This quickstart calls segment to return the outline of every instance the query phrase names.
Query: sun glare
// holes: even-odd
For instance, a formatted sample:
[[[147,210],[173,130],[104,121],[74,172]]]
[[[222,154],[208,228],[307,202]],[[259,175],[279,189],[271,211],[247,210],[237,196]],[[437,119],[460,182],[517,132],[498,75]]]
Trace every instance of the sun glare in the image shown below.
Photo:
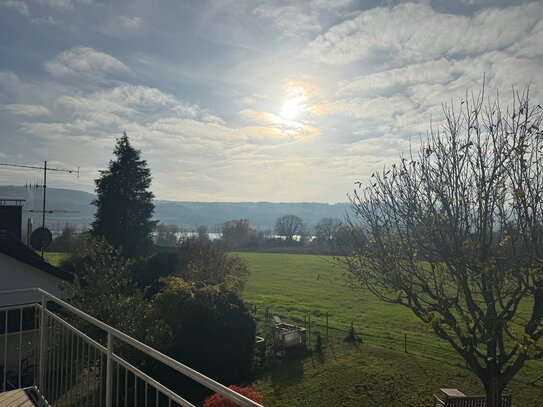
[[[287,120],[293,120],[299,115],[301,106],[300,107],[301,102],[299,98],[294,98],[288,100],[284,102],[281,108],[281,112],[280,113],[281,117]]]

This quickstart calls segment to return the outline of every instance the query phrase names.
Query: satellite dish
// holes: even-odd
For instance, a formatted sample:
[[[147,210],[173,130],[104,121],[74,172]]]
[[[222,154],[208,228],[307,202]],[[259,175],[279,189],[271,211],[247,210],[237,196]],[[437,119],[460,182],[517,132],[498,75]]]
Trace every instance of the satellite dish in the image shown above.
[[[42,227],[38,227],[32,234],[30,240],[31,246],[36,250],[42,250],[46,248],[51,244],[52,240],[52,234],[49,229]]]

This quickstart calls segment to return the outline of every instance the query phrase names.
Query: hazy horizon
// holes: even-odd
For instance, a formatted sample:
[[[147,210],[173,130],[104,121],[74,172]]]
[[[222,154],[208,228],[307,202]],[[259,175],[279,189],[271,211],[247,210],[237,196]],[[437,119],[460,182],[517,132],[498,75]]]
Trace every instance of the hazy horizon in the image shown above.
[[[228,204],[257,203],[286,204],[319,204],[328,205],[349,204],[348,198],[344,201],[331,202],[309,201],[265,201],[261,200],[253,201],[206,201],[202,200],[166,199],[157,198],[155,195],[154,201],[169,202],[176,202],[199,203],[221,203]],[[75,188],[65,187],[48,186],[47,190],[55,189],[71,191],[80,192],[93,195],[96,195],[94,191],[86,191]],[[0,188],[3,187],[18,187],[24,188],[26,185],[14,184],[0,184]],[[5,198],[7,197],[0,196],[0,197]],[[38,188],[42,188],[39,185]]]

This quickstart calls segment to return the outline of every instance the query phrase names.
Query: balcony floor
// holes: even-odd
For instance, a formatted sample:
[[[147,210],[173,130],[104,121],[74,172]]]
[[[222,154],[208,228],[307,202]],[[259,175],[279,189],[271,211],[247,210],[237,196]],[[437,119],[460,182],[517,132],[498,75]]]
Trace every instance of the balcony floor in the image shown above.
[[[35,405],[29,397],[24,389],[19,389],[15,390],[0,393],[0,407],[35,407]]]

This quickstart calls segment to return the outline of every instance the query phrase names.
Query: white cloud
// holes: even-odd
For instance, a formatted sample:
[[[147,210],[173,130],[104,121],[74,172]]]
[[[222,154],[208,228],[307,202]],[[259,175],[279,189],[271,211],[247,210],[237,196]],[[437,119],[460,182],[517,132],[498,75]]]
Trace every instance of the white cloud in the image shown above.
[[[266,5],[262,5],[254,9],[252,13],[259,19],[272,21],[282,37],[296,37],[314,34],[320,31],[321,27],[316,17],[304,12],[298,7],[288,5],[290,6],[275,7]]]
[[[362,12],[354,18],[336,25],[310,43],[305,51],[306,56],[326,65],[344,65],[359,61],[396,66],[406,63],[422,62],[443,57],[453,57],[471,55],[512,47],[529,35],[543,17],[543,7],[539,1],[526,5],[501,9],[485,9],[470,16],[443,14],[434,11],[429,4],[401,4],[392,8],[377,8]]]
[[[241,132],[216,123],[205,122],[192,119],[182,119],[170,117],[160,119],[152,123],[148,127],[149,131],[161,133],[163,135],[173,136],[177,138],[181,137],[187,140],[195,140],[216,139],[220,140],[247,139]]]
[[[524,36],[518,41],[510,47],[510,51],[516,55],[520,57],[530,58],[543,57],[543,46],[542,48],[541,43],[543,36],[543,19],[540,19],[527,35]]]
[[[121,16],[118,20],[118,22],[121,28],[129,32],[134,32],[140,29],[143,23],[143,20],[139,17],[133,17]]]
[[[40,105],[30,104],[7,104],[3,105],[0,105],[0,108],[10,113],[15,115],[30,116],[39,116],[49,114],[49,111],[44,107]]]
[[[132,17],[124,16],[115,16],[109,23],[105,28],[100,28],[99,30],[110,36],[122,39],[127,39],[132,37],[140,33],[143,27],[144,23],[143,18],[136,16]]]
[[[335,8],[342,8],[347,6],[348,5],[352,4],[353,0],[332,0],[334,1],[326,0],[311,0],[310,2],[312,7],[325,10],[329,10]]]
[[[16,11],[23,15],[28,16],[29,14],[29,10],[27,4],[22,0],[3,0],[0,4],[0,6],[2,6]]]
[[[244,105],[253,105],[256,103],[256,99],[252,97],[248,96],[244,96],[246,97],[241,98],[238,102]]]
[[[505,6],[513,4],[519,4],[529,2],[534,0],[459,0],[463,3],[469,6],[475,6],[479,7],[484,6]]]
[[[87,4],[85,5],[91,4],[95,1],[92,0],[38,0],[42,3],[48,5],[48,6],[58,10],[63,11],[73,10],[76,4]]]
[[[69,10],[73,9],[74,5],[73,1],[71,0],[41,0],[39,1],[53,8],[60,10]]]
[[[440,59],[381,71],[366,75],[362,75],[349,80],[344,80],[339,83],[337,94],[342,96],[357,95],[371,96],[372,95],[378,95],[392,91],[397,91],[398,87],[424,83],[446,83],[452,80],[458,72],[463,72],[458,64],[444,58]]]
[[[480,88],[484,76],[488,87],[506,89],[513,85],[521,87],[530,81],[540,88],[543,83],[540,67],[540,62],[536,59],[525,58],[498,51],[493,51],[478,56],[468,57],[461,59],[451,59],[441,58],[437,60],[414,64],[359,76],[349,80],[340,81],[336,94],[340,97],[359,96],[383,96],[401,93],[409,95],[413,87],[420,85],[439,86],[440,90],[436,95],[441,101],[453,98],[461,98],[467,89]],[[440,103],[440,101],[426,99],[426,104]]]
[[[68,142],[67,138],[73,133],[73,126],[68,124],[55,122],[51,123],[43,122],[23,122],[20,126],[20,131],[26,134],[32,135],[52,143],[58,143],[62,140]]]
[[[34,18],[32,18],[31,21],[32,23],[45,25],[56,26],[59,24],[59,21],[54,18],[50,15],[46,17]]]
[[[359,119],[381,121],[385,122],[389,121],[398,115],[417,110],[415,103],[407,97],[403,96],[395,96],[391,97],[354,98],[352,99],[340,100],[326,104],[322,107],[331,114],[340,114],[344,116]]]
[[[71,110],[82,117],[87,118],[92,117],[105,123],[117,123],[119,117],[143,120],[147,117],[147,121],[152,120],[158,115],[173,115],[186,118],[198,118],[209,121],[217,121],[221,119],[214,117],[196,105],[180,101],[172,95],[151,87],[122,83],[111,88],[88,93],[77,93],[70,95],[63,95],[57,100],[60,105]]]
[[[126,65],[116,58],[108,54],[101,52],[89,47],[77,47],[64,51],[60,53],[52,60],[44,64],[44,66],[48,73],[54,77],[75,76],[86,75],[92,77],[100,77],[108,73],[125,73],[130,70]]]

